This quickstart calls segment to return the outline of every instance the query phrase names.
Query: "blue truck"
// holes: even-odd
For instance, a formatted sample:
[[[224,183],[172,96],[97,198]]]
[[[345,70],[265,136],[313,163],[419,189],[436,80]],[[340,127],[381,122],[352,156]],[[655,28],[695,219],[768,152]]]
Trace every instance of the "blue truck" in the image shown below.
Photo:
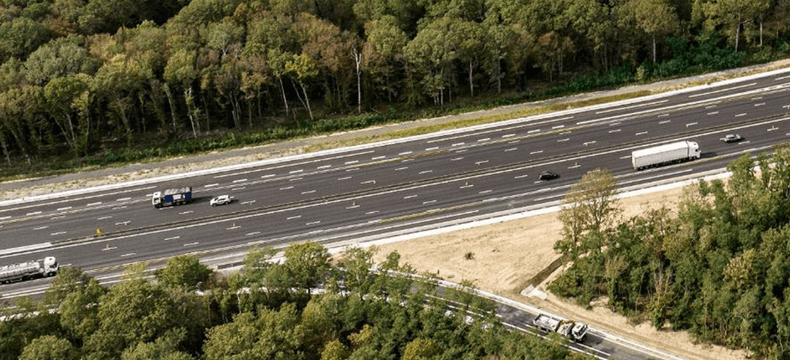
[[[155,208],[159,208],[167,206],[172,206],[185,204],[192,200],[192,187],[186,185],[185,187],[175,188],[154,192],[152,196],[152,203]]]

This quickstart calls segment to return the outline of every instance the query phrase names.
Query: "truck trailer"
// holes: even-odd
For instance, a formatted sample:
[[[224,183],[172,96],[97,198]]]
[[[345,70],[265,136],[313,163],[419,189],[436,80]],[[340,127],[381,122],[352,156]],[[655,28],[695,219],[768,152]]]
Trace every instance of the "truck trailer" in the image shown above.
[[[539,314],[533,321],[533,325],[546,332],[555,332],[560,334],[575,342],[583,342],[588,331],[588,325],[578,322],[556,318],[546,314]]]
[[[639,150],[632,151],[632,165],[635,170],[640,170],[645,168],[688,160],[698,159],[701,154],[698,143],[690,141],[681,141]]]
[[[8,265],[0,267],[0,283],[4,283],[27,280],[39,277],[47,277],[55,275],[58,271],[59,267],[55,257],[46,257],[42,260],[38,260]]]
[[[186,204],[192,199],[192,189],[189,185],[184,187],[168,189],[161,191],[154,192],[152,196],[152,203],[155,208],[160,208],[166,206],[172,206]]]

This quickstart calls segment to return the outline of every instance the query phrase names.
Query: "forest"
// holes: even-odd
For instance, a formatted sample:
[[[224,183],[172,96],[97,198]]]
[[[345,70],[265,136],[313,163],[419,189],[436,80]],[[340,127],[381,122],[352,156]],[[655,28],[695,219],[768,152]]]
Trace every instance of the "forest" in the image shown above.
[[[548,287],[559,296],[574,298],[580,305],[589,306],[591,299],[607,298],[609,307],[637,321],[651,321],[656,329],[687,330],[698,340],[751,351],[756,359],[790,359],[790,259],[787,255],[790,248],[790,150],[780,146],[772,156],[762,154],[753,158],[747,153],[727,166],[732,175],[728,180],[702,181],[686,189],[677,211],[655,206],[644,214],[627,219],[620,219],[621,211],[615,198],[616,182],[607,170],[594,171],[585,176],[566,197],[570,205],[560,215],[564,225],[563,239],[554,246],[573,264]]]
[[[0,164],[4,178],[50,170],[157,158],[292,138],[299,136],[524,101],[654,79],[710,71],[787,57],[790,52],[790,0],[233,0],[0,0]]]
[[[243,270],[226,276],[212,271],[193,256],[185,255],[170,259],[165,266],[155,271],[152,279],[143,264],[131,265],[124,273],[125,280],[108,288],[74,266],[62,268],[39,303],[24,298],[1,310],[8,318],[0,323],[0,359],[62,359],[180,360],[199,359],[365,360],[388,359],[420,360],[429,359],[523,359],[572,360],[590,359],[563,346],[568,341],[553,333],[547,341],[535,335],[508,330],[494,314],[494,304],[473,295],[464,287],[446,290],[441,298],[431,277],[418,277],[408,264],[401,264],[397,252],[389,253],[386,261],[372,271],[374,249],[351,249],[334,263],[326,248],[316,242],[289,245],[281,262],[271,261],[277,251],[270,248],[254,249],[245,257]],[[20,312],[29,316],[10,316]]]

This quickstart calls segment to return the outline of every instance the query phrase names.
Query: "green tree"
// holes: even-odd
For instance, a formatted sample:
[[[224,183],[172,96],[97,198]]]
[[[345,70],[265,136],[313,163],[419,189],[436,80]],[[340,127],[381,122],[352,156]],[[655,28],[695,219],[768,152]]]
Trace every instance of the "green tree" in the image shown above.
[[[434,341],[430,339],[417,338],[407,344],[404,351],[402,359],[407,360],[427,360],[441,353],[441,350],[438,344]]]
[[[669,34],[675,31],[679,28],[679,21],[675,9],[670,3],[665,0],[630,0],[624,4],[621,8],[623,12],[620,16],[622,20],[635,22],[636,26],[650,36],[652,40],[652,61],[655,65],[657,56],[656,43],[656,37],[665,34]]]
[[[78,359],[77,350],[68,340],[59,338],[51,335],[47,335],[35,339],[26,346],[20,355],[19,360],[63,360]]]
[[[179,288],[189,291],[206,286],[212,274],[212,270],[205,265],[201,264],[198,257],[190,255],[183,255],[169,259],[167,265],[163,268],[156,271],[156,278],[159,283],[168,288]]]
[[[285,260],[283,265],[287,272],[290,280],[293,287],[306,290],[309,294],[311,289],[315,288],[327,279],[331,264],[331,257],[327,249],[319,243],[313,242],[305,242],[290,245],[286,250],[284,254]]]
[[[124,350],[120,357],[121,360],[190,360],[195,358],[186,353],[179,351],[179,345],[187,336],[185,330],[179,328],[168,332],[162,336],[158,338],[153,342],[142,342],[135,345],[131,346]]]

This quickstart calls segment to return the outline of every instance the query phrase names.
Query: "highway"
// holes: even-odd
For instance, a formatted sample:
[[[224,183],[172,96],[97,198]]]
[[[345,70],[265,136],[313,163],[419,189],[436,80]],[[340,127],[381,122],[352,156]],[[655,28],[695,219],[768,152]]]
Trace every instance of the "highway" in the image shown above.
[[[160,181],[141,181],[74,194],[5,202],[0,205],[0,265],[55,255],[63,265],[75,266],[99,274],[133,262],[158,260],[186,253],[213,256],[240,253],[252,246],[282,246],[295,241],[313,240],[328,244],[353,244],[431,229],[509,211],[539,207],[561,200],[567,190],[589,171],[598,167],[612,170],[621,186],[638,186],[719,169],[745,152],[771,152],[774,145],[786,143],[790,137],[790,69],[658,95],[473,127],[264,161]],[[631,166],[630,151],[677,140],[698,141],[704,155],[700,160],[636,172]],[[192,185],[194,201],[188,205],[154,209],[149,198],[155,190]],[[207,205],[211,196],[230,194],[235,202],[218,208]],[[45,279],[2,286],[7,291],[45,286]],[[561,174],[555,181],[538,181],[538,175],[546,169]],[[746,138],[738,143],[725,144],[718,139],[734,132]],[[95,236],[98,227],[104,235]]]

